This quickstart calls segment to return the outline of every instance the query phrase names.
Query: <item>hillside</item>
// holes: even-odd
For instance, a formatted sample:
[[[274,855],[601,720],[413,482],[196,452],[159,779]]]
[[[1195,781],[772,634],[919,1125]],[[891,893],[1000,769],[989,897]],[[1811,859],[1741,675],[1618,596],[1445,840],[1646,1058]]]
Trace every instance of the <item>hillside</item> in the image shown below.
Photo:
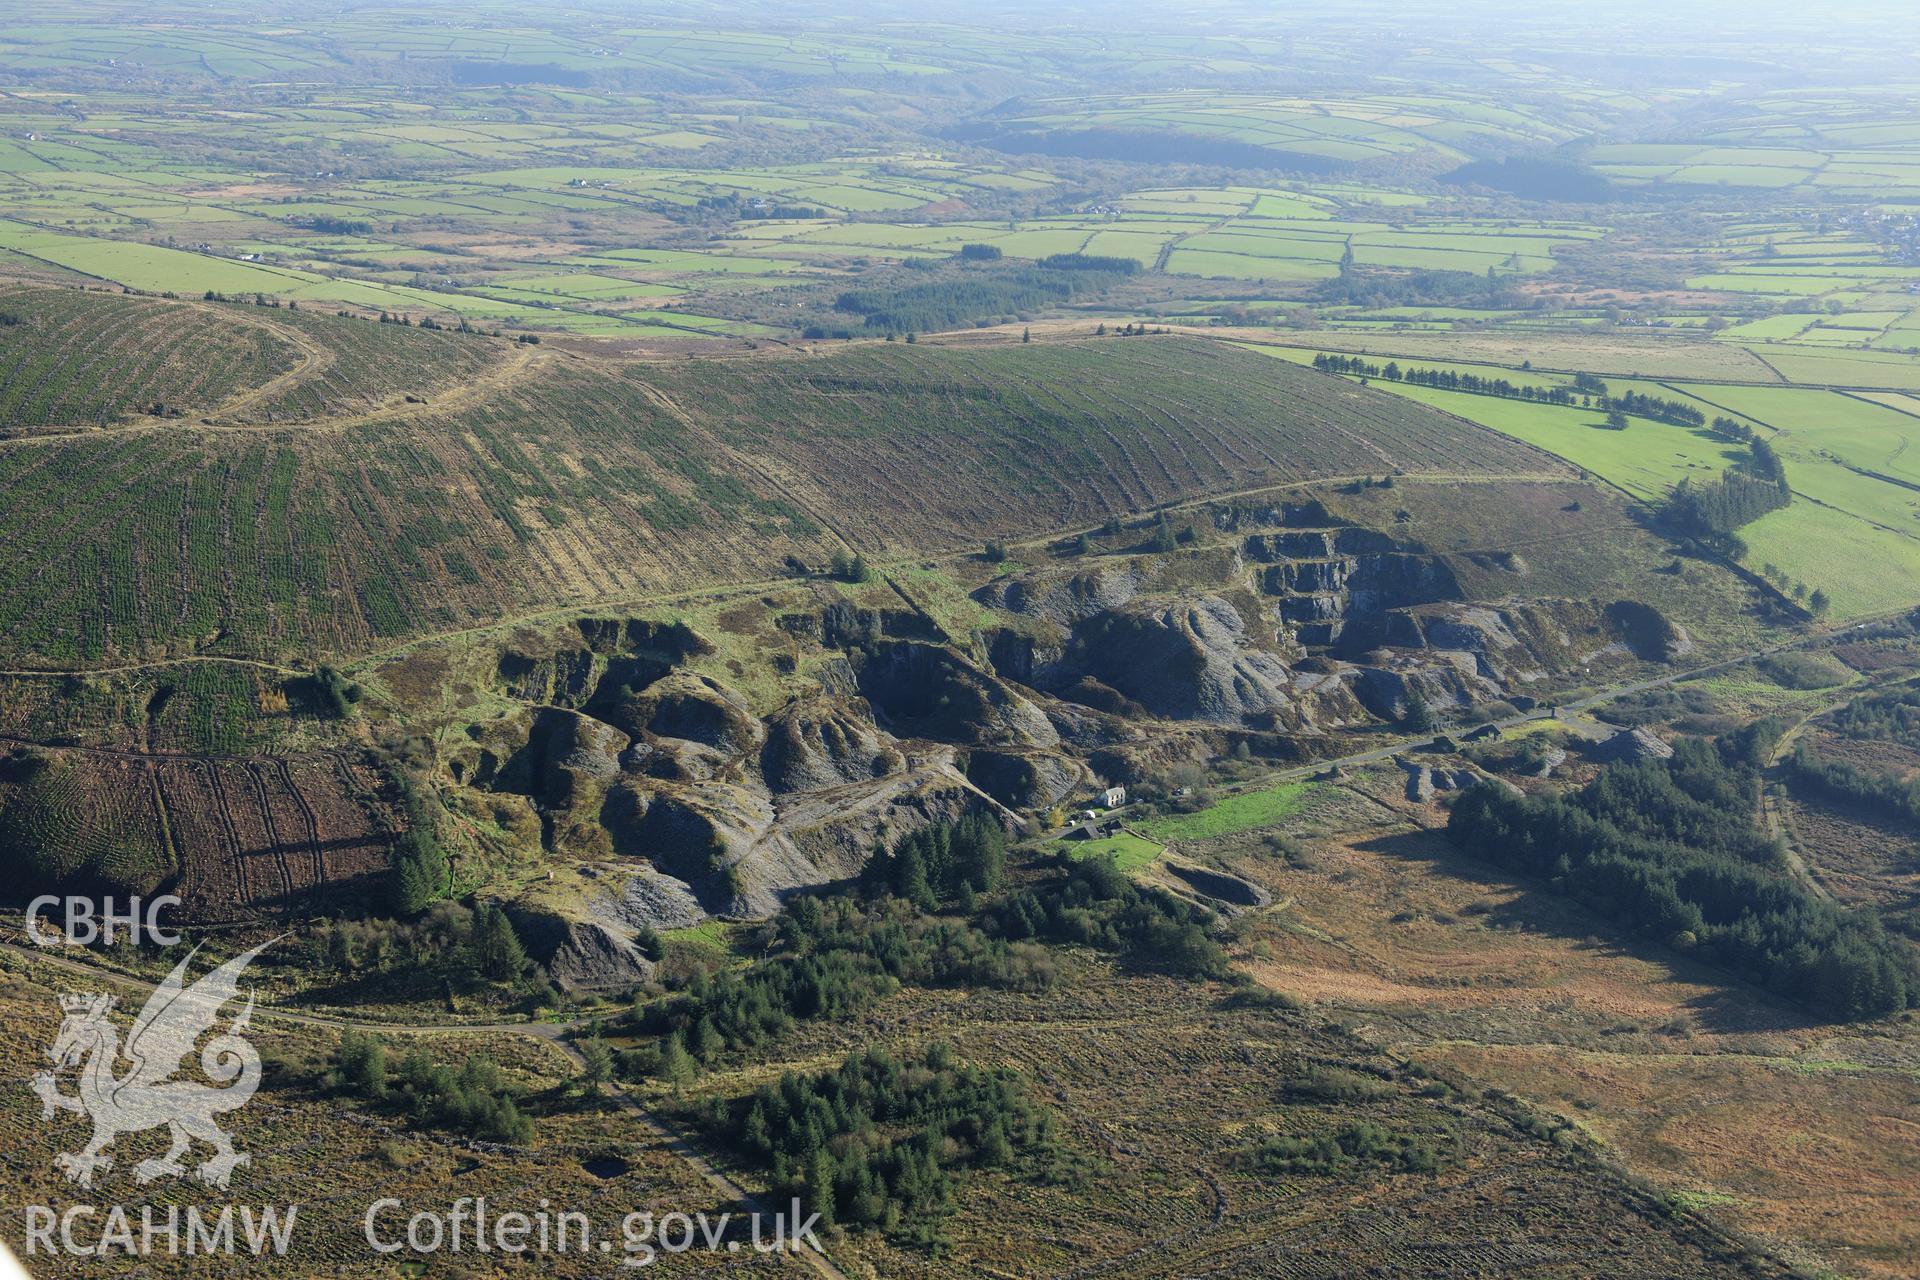
[[[254,323],[239,310],[69,289],[4,286],[0,292],[0,426],[0,435],[63,426],[107,426],[125,414],[200,413],[240,389],[264,383],[295,368],[302,358],[298,347],[279,330]]]
[[[0,487],[22,497],[0,516],[0,530],[21,552],[0,569],[0,655],[19,666],[90,664],[183,651],[265,656],[356,652],[385,641],[547,607],[642,597],[786,573],[792,559],[818,566],[844,545],[869,554],[916,554],[1106,519],[1194,496],[1318,478],[1414,473],[1485,475],[1559,471],[1548,455],[1426,408],[1222,345],[1174,337],[965,349],[897,344],[828,354],[636,363],[557,356],[503,361],[496,376],[348,419],[221,429],[191,424],[23,441],[0,450]],[[326,338],[327,376],[345,388],[386,385],[394,343],[499,350],[485,340],[328,318],[299,324],[303,338]],[[297,388],[255,408],[262,416],[327,402],[331,392]]]
[[[95,290],[8,284],[0,289],[0,437],[51,430],[111,427],[130,420],[252,422],[313,419],[426,396],[465,384],[505,354],[505,344],[469,335],[246,302],[156,298]]]

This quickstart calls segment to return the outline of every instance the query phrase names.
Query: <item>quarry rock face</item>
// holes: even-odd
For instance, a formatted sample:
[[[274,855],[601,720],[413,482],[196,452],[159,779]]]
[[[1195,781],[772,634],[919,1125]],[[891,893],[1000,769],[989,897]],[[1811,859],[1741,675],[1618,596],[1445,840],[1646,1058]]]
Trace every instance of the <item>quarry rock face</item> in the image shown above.
[[[535,710],[526,727],[524,740],[499,769],[491,784],[495,790],[514,791],[534,798],[545,808],[564,811],[592,803],[606,783],[620,774],[619,756],[628,747],[629,737],[615,727],[581,714],[555,708]]]
[[[915,642],[890,642],[873,646],[856,666],[859,690],[896,736],[932,738],[945,741],[989,745],[1053,746],[1059,737],[1041,710],[999,679],[986,673],[949,647]]]
[[[766,732],[744,699],[715,680],[687,672],[673,672],[648,685],[644,690],[627,692],[594,708],[598,715],[635,738],[675,739],[730,756],[757,750]]]
[[[793,891],[855,876],[875,846],[973,811],[1013,816],[1066,804],[1100,777],[1137,782],[1186,761],[1244,748],[1272,760],[1311,760],[1314,737],[1342,727],[1403,722],[1420,705],[1445,713],[1520,695],[1516,687],[1598,661],[1669,660],[1692,642],[1655,610],[1629,601],[1466,600],[1447,558],[1387,532],[1343,523],[1317,502],[1215,512],[1215,529],[1239,528],[1228,545],[1072,559],[996,576],[971,596],[990,615],[965,639],[951,638],[919,608],[858,602],[822,584],[771,620],[777,645],[806,660],[807,679],[777,710],[759,710],[711,664],[693,665],[714,648],[683,624],[589,619],[547,638],[523,632],[498,659],[499,688],[539,703],[476,728],[457,758],[462,783],[529,797],[550,850],[606,860],[626,870],[605,938],[582,931],[552,952],[582,985],[625,970],[622,929],[683,926],[712,915],[767,916]],[[1412,766],[1406,792],[1418,802],[1473,782],[1474,771]],[[1600,748],[1652,755],[1665,745],[1638,741]]]
[[[1356,667],[1353,690],[1359,702],[1378,718],[1398,722],[1409,715],[1417,701],[1432,709],[1457,709],[1502,696],[1500,686],[1481,675],[1474,655],[1461,651],[1439,651],[1428,653],[1392,653],[1386,660],[1390,665]]]
[[[547,909],[514,903],[501,904],[530,957],[542,965],[556,985],[569,992],[616,992],[629,990],[652,980],[656,965],[635,946],[632,929],[595,919],[572,919]]]
[[[778,793],[801,791],[841,785],[884,775],[899,767],[900,760],[891,738],[875,727],[870,706],[862,700],[842,701],[822,697],[788,707],[771,719],[760,757],[760,773],[769,788]]]
[[[1119,566],[1105,566],[1068,575],[1023,575],[997,580],[975,594],[982,603],[1002,611],[1043,619],[1064,627],[1128,604],[1142,592],[1141,575],[1130,562]]]
[[[976,786],[1002,804],[1012,809],[1046,809],[1060,802],[1077,789],[1090,787],[1091,781],[1084,769],[1059,756],[977,750],[970,753],[967,768],[967,778]]]
[[[1235,724],[1250,715],[1290,706],[1290,675],[1286,663],[1272,652],[1250,645],[1246,621],[1232,603],[1214,594],[1173,605],[1138,604],[1087,620],[1075,629],[1071,665],[1156,716]]]
[[[1632,650],[1635,656],[1647,661],[1669,663],[1692,652],[1695,644],[1685,629],[1667,618],[1657,609],[1637,601],[1617,601],[1607,606],[1604,615],[1606,624],[1613,633]]]

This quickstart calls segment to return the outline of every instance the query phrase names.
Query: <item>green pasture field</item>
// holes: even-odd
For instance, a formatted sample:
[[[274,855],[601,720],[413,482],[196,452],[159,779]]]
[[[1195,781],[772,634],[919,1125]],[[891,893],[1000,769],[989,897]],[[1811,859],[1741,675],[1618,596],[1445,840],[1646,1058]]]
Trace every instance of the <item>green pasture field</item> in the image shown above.
[[[1719,476],[1738,455],[1734,447],[1704,431],[1632,417],[1625,431],[1608,430],[1599,411],[1433,389],[1375,380],[1371,385],[1445,411],[1547,450],[1649,502],[1659,501],[1682,479],[1706,480]]]
[[[1741,323],[1727,328],[1720,336],[1728,341],[1741,340],[1762,341],[1794,339],[1823,318],[1815,313],[1784,313]]]
[[[1835,617],[1847,617],[1880,611],[1920,597],[1920,494],[1861,475],[1783,441],[1781,447],[1797,497],[1791,506],[1740,529],[1749,551],[1743,562],[1755,569],[1772,562],[1793,578],[1826,590],[1833,600]],[[1658,502],[1682,479],[1705,481],[1717,477],[1741,452],[1703,431],[1634,418],[1624,432],[1605,429],[1596,413],[1380,382],[1373,384],[1467,418],[1553,452],[1647,502]],[[1884,576],[1871,566],[1879,560],[1887,564]]]
[[[1685,284],[1690,289],[1737,293],[1764,294],[1812,298],[1857,284],[1856,278],[1851,276],[1786,274],[1775,268],[1771,273],[1719,272],[1688,277]]]
[[[1772,436],[1797,496],[1792,505],[1742,529],[1748,568],[1776,565],[1791,579],[1828,591],[1836,617],[1861,616],[1920,597],[1920,486],[1920,457],[1920,419],[1892,406],[1818,388],[1658,382],[1611,377],[1609,388],[1693,401],[1709,417],[1725,415],[1782,433]],[[1374,379],[1373,386],[1426,403],[1553,452],[1647,502],[1659,502],[1681,479],[1710,480],[1738,459],[1742,450],[1704,431],[1633,418],[1625,431],[1609,431],[1595,412],[1438,390]],[[1546,382],[1552,375],[1505,366],[1468,365],[1400,356],[1402,364]],[[1313,351],[1264,349],[1270,354],[1301,363],[1311,362]]]
[[[1439,334],[1274,332],[1262,342],[1306,351],[1309,362],[1315,350],[1363,353],[1383,364],[1387,358],[1423,365],[1472,362],[1496,366],[1518,375],[1545,377],[1546,371],[1595,373],[1609,378],[1624,376],[1779,383],[1780,375],[1749,349],[1735,344],[1693,339],[1603,332],[1497,330],[1481,332]],[[1532,363],[1534,370],[1520,370],[1522,363]]]
[[[1206,808],[1190,814],[1167,815],[1143,820],[1133,825],[1146,836],[1162,841],[1201,840],[1273,826],[1296,814],[1304,807],[1315,786],[1310,783],[1284,783],[1270,788],[1229,796]]]
[[[1063,842],[1061,846],[1077,859],[1112,858],[1120,870],[1130,874],[1153,864],[1166,852],[1162,846],[1125,830],[1115,835],[1089,840],[1074,840]]]
[[[1755,355],[1777,371],[1785,381],[1802,385],[1852,387],[1877,390],[1911,391],[1920,390],[1920,358],[1890,352],[1796,348],[1787,345],[1773,344],[1753,349]]]
[[[1894,392],[1861,392],[1855,394],[1858,399],[1883,405],[1920,418],[1920,398],[1909,394]]]
[[[1799,500],[1787,508],[1767,515],[1739,530],[1749,549],[1745,562],[1752,569],[1771,563],[1810,587],[1825,590],[1833,602],[1833,616],[1842,619],[1911,606],[1920,596],[1920,541],[1873,525],[1845,512]]]
[[[1696,397],[1784,433],[1774,444],[1790,457],[1799,453],[1827,465],[1832,458],[1845,465],[1893,477],[1897,481],[1920,486],[1920,419],[1895,408],[1843,393],[1811,388],[1768,388],[1676,384]],[[1884,482],[1860,476],[1862,482],[1876,489],[1893,488]],[[1898,489],[1908,499],[1920,499],[1920,494]]]
[[[1130,258],[1149,268],[1156,263],[1161,253],[1173,237],[1167,234],[1127,231],[1095,231],[1087,238],[1083,251],[1089,255]]]
[[[1306,281],[1336,278],[1338,274],[1337,263],[1281,258],[1266,258],[1244,255],[1175,248],[1169,256],[1166,269],[1172,274],[1247,280]]]
[[[1891,403],[1822,388],[1649,380],[1604,374],[1611,390],[1692,401],[1708,418],[1726,415],[1767,432],[1786,463],[1797,498],[1790,507],[1742,530],[1749,568],[1774,563],[1791,578],[1827,589],[1839,617],[1870,613],[1912,598],[1913,574],[1920,574],[1920,448],[1920,415],[1920,400],[1894,394]],[[1681,479],[1711,480],[1740,456],[1742,450],[1702,430],[1632,418],[1626,431],[1609,431],[1593,411],[1437,390],[1374,379],[1373,386],[1426,403],[1548,450],[1650,503],[1660,501]],[[1403,366],[1468,372],[1536,385],[1564,384],[1566,376],[1504,364],[1483,364],[1410,355],[1385,338],[1367,357],[1378,364],[1394,358]],[[1890,569],[1884,582],[1853,564],[1830,571],[1822,558],[1835,555],[1848,537],[1859,541],[1859,555],[1886,559]],[[1273,357],[1310,364],[1315,348],[1255,347]],[[1462,344],[1434,339],[1437,350],[1456,349]]]
[[[1192,253],[1227,254],[1258,259],[1294,259],[1317,262],[1338,263],[1345,250],[1347,241],[1340,239],[1300,238],[1277,235],[1262,235],[1243,232],[1214,232],[1189,236],[1180,241],[1180,250]]]

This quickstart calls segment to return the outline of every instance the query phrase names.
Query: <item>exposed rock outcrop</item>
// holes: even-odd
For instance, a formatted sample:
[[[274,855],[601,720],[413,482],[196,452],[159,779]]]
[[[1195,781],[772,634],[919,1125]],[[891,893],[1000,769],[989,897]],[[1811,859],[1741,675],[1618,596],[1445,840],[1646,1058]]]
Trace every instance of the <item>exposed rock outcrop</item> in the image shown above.
[[[760,758],[761,777],[774,792],[783,793],[830,787],[881,776],[900,768],[903,760],[889,738],[874,725],[870,708],[862,699],[845,702],[821,697],[786,708],[771,720]]]
[[[727,757],[758,750],[766,730],[741,696],[710,678],[678,670],[650,684],[642,691],[629,691],[594,708],[598,716],[635,738],[670,739],[703,747]]]
[[[513,903],[502,904],[530,957],[540,963],[554,982],[568,992],[622,992],[641,986],[652,979],[656,966],[635,945],[631,930],[596,920],[569,919],[547,910]]]
[[[1280,656],[1250,644],[1245,620],[1231,602],[1213,594],[1177,605],[1137,606],[1100,615],[1075,628],[1073,665],[1158,716],[1236,724],[1249,715],[1291,707],[1290,672]]]
[[[1600,763],[1627,762],[1670,758],[1674,753],[1672,747],[1648,729],[1637,727],[1623,730],[1591,747],[1587,754],[1590,759]]]
[[[896,735],[984,745],[1053,746],[1059,738],[1045,714],[1002,681],[980,670],[952,648],[913,642],[886,642],[874,646],[854,663],[861,693]]]
[[[969,781],[1001,803],[1014,809],[1046,809],[1056,804],[1078,789],[1089,785],[1091,780],[1083,767],[1059,756],[976,750],[969,755],[967,774]]]

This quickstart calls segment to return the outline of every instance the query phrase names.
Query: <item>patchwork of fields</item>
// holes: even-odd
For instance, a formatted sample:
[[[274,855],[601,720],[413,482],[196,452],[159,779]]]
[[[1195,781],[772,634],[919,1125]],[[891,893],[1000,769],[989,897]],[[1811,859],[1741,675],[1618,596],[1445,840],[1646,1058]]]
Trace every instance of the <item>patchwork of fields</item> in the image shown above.
[[[655,7],[20,0],[0,38],[0,847],[12,892],[178,893],[201,962],[273,939],[260,965],[262,1087],[233,1129],[255,1155],[235,1194],[312,1206],[306,1237],[262,1274],[494,1274],[500,1260],[369,1256],[358,1219],[375,1195],[581,1207],[601,1231],[631,1207],[732,1211],[755,1198],[826,1213],[821,1276],[1098,1277],[1912,1277],[1920,1260],[1913,1155],[1920,1062],[1920,144],[1912,16],[1895,0],[1817,6],[1223,3],[1188,12]],[[46,961],[0,925],[0,1060],[18,1081],[43,1069],[60,1014]],[[60,1203],[62,1120],[7,1089],[0,1182],[21,1204]],[[205,1200],[127,1148],[98,1197]],[[113,946],[100,983],[152,985],[178,958]],[[1107,837],[1052,839],[1113,785],[1132,797]],[[676,1275],[774,1266],[724,1246],[673,1257]],[[205,1259],[105,1258],[102,1274],[184,1274]],[[371,1031],[267,1017],[271,1006],[366,1021]]]
[[[1782,457],[1798,501],[1741,529],[1745,565],[1784,585],[1825,591],[1840,618],[1883,613],[1920,599],[1920,466],[1908,453],[1920,439],[1920,415],[1906,411],[1905,399],[1811,387],[1609,377],[1605,384],[1615,394],[1635,393],[1693,406],[1705,419],[1728,418],[1757,431]],[[1741,458],[1742,448],[1707,429],[1634,416],[1624,429],[1611,429],[1603,411],[1374,379],[1371,384],[1475,422],[1555,454],[1649,504],[1659,504],[1679,483],[1709,483]],[[1427,360],[1383,340],[1371,344],[1370,360],[1382,361],[1399,354],[1409,369],[1448,371],[1543,388],[1572,389],[1571,375],[1511,365]],[[1306,347],[1254,347],[1289,362],[1309,363],[1315,353]]]

